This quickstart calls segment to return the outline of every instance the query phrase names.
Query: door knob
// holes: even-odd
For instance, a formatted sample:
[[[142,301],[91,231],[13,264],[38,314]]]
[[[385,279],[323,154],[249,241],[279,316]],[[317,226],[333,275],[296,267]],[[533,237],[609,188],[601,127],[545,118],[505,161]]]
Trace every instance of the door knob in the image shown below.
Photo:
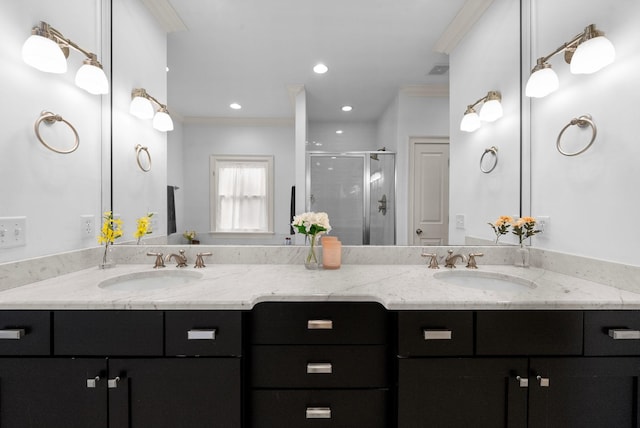
[[[418,235],[420,235],[424,232],[420,229],[416,229],[416,234]]]

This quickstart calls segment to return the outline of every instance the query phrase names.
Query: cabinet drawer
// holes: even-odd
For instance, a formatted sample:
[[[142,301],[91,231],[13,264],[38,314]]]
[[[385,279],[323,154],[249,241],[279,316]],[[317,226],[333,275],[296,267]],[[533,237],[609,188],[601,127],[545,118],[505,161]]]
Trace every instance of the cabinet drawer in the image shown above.
[[[584,329],[584,345],[585,355],[592,356],[623,355],[640,355],[640,311],[590,311],[585,312]]]
[[[167,356],[185,355],[192,356],[198,355],[203,356],[240,356],[242,352],[242,313],[237,311],[166,311],[165,316],[165,352]]]
[[[266,388],[349,388],[387,387],[387,370],[386,347],[382,346],[336,346],[328,345],[323,347],[305,346],[256,346],[252,348],[251,378],[253,387]]]
[[[263,303],[255,306],[252,315],[252,343],[257,344],[385,344],[387,336],[387,314],[385,309],[377,303]]]
[[[476,326],[476,351],[478,355],[578,355],[582,354],[583,316],[581,311],[483,311],[477,313]]]
[[[163,352],[163,313],[159,311],[55,311],[53,317],[54,355],[106,356],[115,355],[138,356],[161,356]]]
[[[0,355],[50,355],[50,339],[51,335],[50,322],[50,313],[46,311],[12,311],[0,311]]]
[[[460,312],[438,311],[408,311],[398,313],[398,345],[399,355],[407,357],[418,356],[464,356],[473,354],[473,312],[469,311]]]
[[[298,428],[303,427],[353,427],[382,428],[392,426],[388,423],[387,392],[383,390],[362,390],[358,391],[296,390],[262,390],[252,392],[252,406],[250,420],[252,428],[294,427]]]

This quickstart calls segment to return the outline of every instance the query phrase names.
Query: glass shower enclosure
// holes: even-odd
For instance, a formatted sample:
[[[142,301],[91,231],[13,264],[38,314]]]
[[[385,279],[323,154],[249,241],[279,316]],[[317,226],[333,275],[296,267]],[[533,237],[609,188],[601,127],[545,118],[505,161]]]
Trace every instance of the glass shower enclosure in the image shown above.
[[[307,211],[324,212],[328,213],[332,230],[330,234],[338,236],[343,245],[394,245],[396,241],[395,218],[395,186],[396,176],[395,153],[384,151],[362,151],[341,153],[307,152],[306,204]]]

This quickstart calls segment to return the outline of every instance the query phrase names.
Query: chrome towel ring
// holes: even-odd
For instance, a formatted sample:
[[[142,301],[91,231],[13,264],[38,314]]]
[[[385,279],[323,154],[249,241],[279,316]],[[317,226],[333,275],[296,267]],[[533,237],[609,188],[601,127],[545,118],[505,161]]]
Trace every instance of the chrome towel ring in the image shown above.
[[[138,165],[141,170],[145,172],[149,172],[151,169],[152,163],[150,154],[147,147],[146,147],[139,144],[135,146],[136,154],[136,160]],[[146,168],[143,164],[140,157],[142,152],[146,152],[147,162],[148,166]]]
[[[62,154],[68,154],[74,152],[79,146],[79,137],[77,132],[75,128],[66,120],[59,115],[53,113],[48,111],[43,111],[40,116],[36,121],[34,125],[35,134],[40,142],[47,148],[57,153]],[[44,121],[48,126],[56,122],[63,122],[73,131],[75,138],[74,146],[70,149],[66,150],[61,150],[51,146],[44,140],[40,134],[40,129],[39,131],[40,124]]]
[[[498,152],[498,148],[494,146],[491,147],[486,149],[485,149],[480,159],[480,170],[484,173],[490,173],[494,170],[497,165],[498,161],[498,157],[497,152]],[[484,167],[484,160],[485,156],[490,153],[491,153],[493,158],[493,162],[490,164],[491,166],[487,168]]]
[[[573,118],[560,132],[557,139],[556,146],[557,150],[563,155],[568,156],[575,156],[585,152],[588,148],[589,149],[595,140],[597,135],[597,128],[590,115],[586,114],[581,116],[577,118]],[[592,137],[588,144],[585,147],[578,151],[571,153],[564,151],[561,145],[561,141],[563,134],[569,127],[577,124],[578,127],[583,128],[590,126],[592,130]]]

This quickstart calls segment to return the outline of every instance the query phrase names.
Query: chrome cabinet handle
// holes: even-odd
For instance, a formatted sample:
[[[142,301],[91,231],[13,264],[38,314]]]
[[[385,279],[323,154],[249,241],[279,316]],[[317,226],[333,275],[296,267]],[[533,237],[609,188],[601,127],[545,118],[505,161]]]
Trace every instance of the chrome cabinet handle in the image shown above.
[[[307,366],[307,374],[331,374],[332,372],[332,363],[308,363]]]
[[[97,384],[97,383],[100,379],[99,375],[94,378],[91,378],[86,380],[87,389],[88,388],[96,388]]]
[[[516,380],[519,382],[519,386],[522,388],[528,388],[529,384],[529,379],[527,378],[523,378],[520,376],[516,376]]]
[[[423,329],[424,340],[452,340],[452,330],[438,329],[437,330],[433,329]]]
[[[307,327],[308,330],[329,330],[333,329],[333,325],[332,320],[308,320]]]
[[[550,385],[550,380],[549,378],[545,378],[538,375],[536,378],[538,380],[540,387],[549,387]]]
[[[108,379],[108,388],[113,389],[117,388],[118,386],[118,384],[121,379],[120,377],[116,377],[112,379]]]
[[[306,407],[306,419],[331,419],[331,411],[330,407]]]
[[[640,339],[640,330],[626,329],[609,329],[608,334],[612,339],[617,340],[636,340]]]
[[[25,330],[23,329],[3,329],[5,330],[0,330],[0,339],[11,339],[16,340],[20,339],[25,336]]]
[[[216,333],[217,329],[192,329],[188,331],[187,336],[188,340],[216,340]]]

